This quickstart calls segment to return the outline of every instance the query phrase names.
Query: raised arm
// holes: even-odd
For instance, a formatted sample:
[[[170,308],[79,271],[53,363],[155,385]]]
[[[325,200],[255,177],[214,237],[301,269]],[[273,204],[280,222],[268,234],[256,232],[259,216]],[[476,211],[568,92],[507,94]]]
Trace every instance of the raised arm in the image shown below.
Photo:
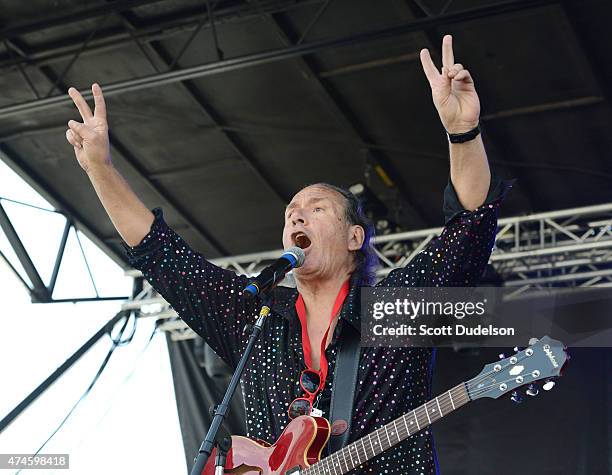
[[[92,113],[87,103],[75,88],[70,88],[69,93],[81,115],[83,122],[69,121],[66,137],[73,147],[77,160],[90,179],[100,200],[117,230],[123,239],[127,257],[131,266],[141,271],[150,284],[168,301],[184,321],[197,333],[230,365],[236,365],[245,340],[242,331],[246,323],[252,323],[258,303],[258,299],[246,301],[241,294],[247,278],[211,264],[199,253],[190,248],[186,241],[166,224],[160,207],[150,211],[136,195],[124,179],[113,166],[111,161],[105,103],[100,86],[95,83],[92,87],[96,111]]]
[[[431,87],[433,101],[445,130],[450,134],[463,134],[475,128],[479,125],[480,104],[470,72],[461,63],[455,63],[451,36],[447,35],[443,38],[442,51],[442,69],[438,71],[427,49],[422,50],[420,56],[424,72]],[[466,210],[474,210],[483,204],[487,196],[491,177],[486,153],[480,134],[476,138],[462,143],[449,143],[450,155],[450,177],[460,202]]]
[[[440,235],[436,237],[404,268],[394,270],[378,285],[387,286],[470,286],[478,283],[485,269],[493,247],[497,226],[497,217],[500,204],[511,185],[511,181],[505,181],[491,176],[486,154],[481,137],[477,135],[474,139],[460,143],[449,143],[450,153],[450,180],[444,194],[445,227]],[[437,70],[427,49],[421,51],[422,66],[431,87],[433,101],[444,127],[449,134],[463,134],[477,127],[479,123],[480,104],[471,75],[461,64],[455,63],[451,35],[443,37],[442,54],[442,70]]]
[[[73,147],[75,155],[79,164],[87,174],[102,204],[115,227],[125,242],[131,246],[137,245],[149,231],[154,219],[152,212],[145,206],[132,190],[130,186],[114,167],[111,159],[105,103],[101,88],[98,84],[92,84],[92,90],[95,106],[93,113],[85,100],[75,88],[70,88],[68,92],[81,115],[83,122],[71,120],[68,123],[69,128],[66,132],[66,138]]]

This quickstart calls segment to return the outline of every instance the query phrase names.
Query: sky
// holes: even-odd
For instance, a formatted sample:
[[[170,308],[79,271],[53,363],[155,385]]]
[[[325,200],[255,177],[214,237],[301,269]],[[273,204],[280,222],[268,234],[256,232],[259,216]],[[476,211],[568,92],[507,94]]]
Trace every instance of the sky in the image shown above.
[[[91,391],[40,453],[70,453],[70,470],[21,470],[21,474],[57,473],[97,475],[115,473],[179,474],[187,472],[165,335],[158,331],[147,345],[154,328],[153,318],[139,318],[132,342],[115,349],[106,368]],[[23,285],[0,257],[0,420],[8,413],[120,310],[121,301],[71,303],[33,304]],[[0,434],[0,453],[34,453],[52,433],[89,386],[112,345],[110,337],[106,334],[89,351]],[[45,283],[49,282],[65,222],[63,217],[4,163],[0,154],[0,200]],[[83,256],[85,254],[100,296],[130,295],[133,281],[109,258],[80,232],[78,241],[75,232],[71,229],[53,297],[60,298],[96,296]],[[0,228],[0,249],[21,274],[25,274]],[[130,319],[124,335],[130,334],[134,320]],[[113,336],[117,335],[122,320],[115,328]],[[90,184],[83,175],[83,186]],[[38,209],[14,201],[42,208]]]

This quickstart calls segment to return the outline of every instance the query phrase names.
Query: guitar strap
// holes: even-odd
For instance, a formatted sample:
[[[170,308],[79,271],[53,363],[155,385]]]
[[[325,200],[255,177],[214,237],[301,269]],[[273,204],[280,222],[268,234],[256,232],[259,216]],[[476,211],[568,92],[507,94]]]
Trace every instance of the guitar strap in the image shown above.
[[[359,363],[360,349],[360,333],[350,324],[343,322],[339,351],[335,368],[330,407],[330,421],[332,425],[332,432],[328,444],[328,449],[330,454],[339,450],[347,444],[349,438]],[[334,433],[340,432],[343,428],[347,428],[342,432],[336,435]]]

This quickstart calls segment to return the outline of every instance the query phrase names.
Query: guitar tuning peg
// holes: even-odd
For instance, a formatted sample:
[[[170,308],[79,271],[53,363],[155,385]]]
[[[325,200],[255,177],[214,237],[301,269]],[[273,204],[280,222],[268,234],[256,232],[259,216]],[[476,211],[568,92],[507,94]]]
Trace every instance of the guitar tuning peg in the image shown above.
[[[513,349],[514,352],[519,352],[519,349],[516,345]]]
[[[530,347],[532,345],[533,345],[539,341],[537,338],[530,338],[528,343]]]
[[[500,360],[505,358],[505,354],[503,353],[501,353],[498,355]]]
[[[523,401],[523,397],[517,390],[513,391],[511,395],[511,399],[515,404],[519,404]]]
[[[530,383],[526,391],[526,394],[533,397],[538,395],[539,391],[538,387],[534,384],[532,383],[531,385]]]
[[[548,391],[550,391],[555,385],[556,384],[554,380],[551,378],[552,379],[547,379],[543,385],[542,386],[543,390]]]

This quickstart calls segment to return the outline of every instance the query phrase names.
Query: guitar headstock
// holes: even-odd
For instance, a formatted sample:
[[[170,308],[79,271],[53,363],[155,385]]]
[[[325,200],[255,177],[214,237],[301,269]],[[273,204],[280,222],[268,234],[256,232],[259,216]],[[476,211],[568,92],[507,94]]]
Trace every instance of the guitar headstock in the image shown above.
[[[498,362],[487,364],[477,376],[465,383],[468,394],[472,400],[484,397],[488,397],[496,399],[503,395],[513,391],[522,386],[529,386],[527,393],[531,395],[537,394],[534,383],[559,376],[563,367],[569,358],[564,344],[546,336],[531,344],[526,348],[509,357],[500,359]],[[546,383],[543,389],[549,389],[550,383]],[[518,397],[515,392],[513,398]]]

